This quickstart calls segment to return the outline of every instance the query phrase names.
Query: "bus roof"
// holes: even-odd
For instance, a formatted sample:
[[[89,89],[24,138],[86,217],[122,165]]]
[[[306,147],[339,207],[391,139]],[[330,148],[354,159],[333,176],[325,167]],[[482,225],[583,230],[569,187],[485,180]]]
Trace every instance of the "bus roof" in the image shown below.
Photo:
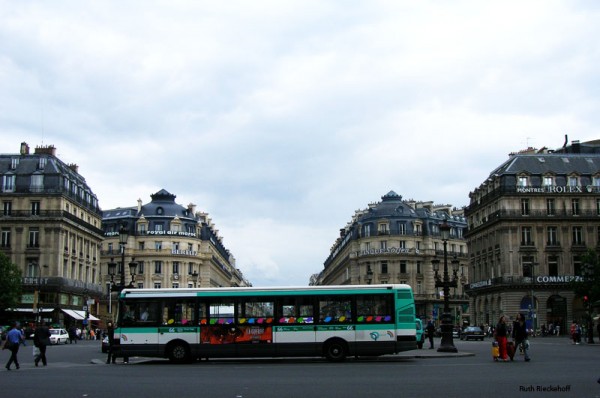
[[[340,285],[318,286],[286,287],[231,287],[209,288],[181,288],[141,289],[124,289],[121,293],[120,297],[136,297],[141,298],[177,296],[184,297],[195,297],[200,295],[213,296],[243,296],[247,295],[252,296],[266,295],[305,294],[314,295],[331,293],[332,294],[355,293],[384,293],[393,290],[411,290],[411,286],[404,284],[383,284],[379,285]]]

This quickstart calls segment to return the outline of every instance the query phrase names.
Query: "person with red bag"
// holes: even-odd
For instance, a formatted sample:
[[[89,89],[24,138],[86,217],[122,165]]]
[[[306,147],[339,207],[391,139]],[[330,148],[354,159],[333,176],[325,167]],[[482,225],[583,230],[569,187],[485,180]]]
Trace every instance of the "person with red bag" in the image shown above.
[[[495,337],[497,342],[499,346],[499,361],[508,361],[507,348],[507,343],[508,331],[506,323],[506,319],[503,314],[499,319],[497,326],[496,324]]]

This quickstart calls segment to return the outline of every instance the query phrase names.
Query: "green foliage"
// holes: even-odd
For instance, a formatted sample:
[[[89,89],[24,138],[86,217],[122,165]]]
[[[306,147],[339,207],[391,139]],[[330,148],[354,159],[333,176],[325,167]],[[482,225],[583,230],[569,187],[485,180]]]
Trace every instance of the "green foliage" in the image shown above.
[[[590,249],[582,258],[582,280],[573,282],[572,287],[575,295],[583,299],[583,298],[587,296],[588,302],[592,304],[599,300],[600,300],[600,257],[596,251]]]
[[[20,300],[22,287],[21,280],[21,272],[17,265],[13,264],[10,260],[4,253],[0,252],[0,311],[4,311],[8,308],[12,308],[16,307]]]

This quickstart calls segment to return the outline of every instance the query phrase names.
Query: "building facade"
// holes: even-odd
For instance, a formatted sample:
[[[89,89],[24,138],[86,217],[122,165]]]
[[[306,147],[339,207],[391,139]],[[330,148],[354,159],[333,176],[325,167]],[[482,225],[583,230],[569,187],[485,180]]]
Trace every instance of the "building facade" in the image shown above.
[[[52,146],[36,147],[34,153],[30,153],[30,147],[22,142],[19,153],[0,155],[0,173],[2,180],[0,199],[3,209],[0,218],[0,248],[22,271],[23,294],[19,307],[12,309],[11,317],[26,322],[46,321],[63,325],[87,323],[88,320],[94,320],[98,301],[102,296],[100,268],[100,246],[103,236],[101,225],[101,213],[96,196],[79,173],[77,165],[64,163],[56,157],[56,148]]]
[[[462,212],[447,205],[435,205],[431,202],[404,201],[400,195],[391,191],[381,198],[381,202],[369,204],[367,209],[356,211],[352,219],[340,232],[340,236],[332,246],[329,257],[325,261],[323,271],[311,277],[310,285],[378,284],[404,283],[412,286],[415,296],[416,312],[419,317],[439,319],[443,306],[443,298],[440,288],[435,287],[436,275],[432,267],[432,260],[441,259],[443,268],[444,252],[439,226],[446,221],[450,226],[450,238],[447,242],[447,258],[449,268],[451,259],[456,258],[462,264],[456,276],[458,288],[451,290],[450,305],[452,314],[457,324],[468,322],[468,298],[464,295],[463,286],[468,282],[467,249],[464,233],[467,224]]]
[[[240,270],[235,267],[235,258],[224,245],[218,231],[207,213],[196,212],[195,205],[191,204],[185,207],[175,202],[176,196],[163,189],[151,195],[151,202],[144,204],[139,199],[137,206],[107,210],[102,212],[102,228],[104,235],[101,259],[103,288],[108,300],[111,285],[124,283],[137,288],[227,287],[250,286]],[[125,245],[121,245],[119,240],[121,227],[126,229],[128,237]],[[112,277],[109,273],[109,263],[117,263],[116,271]],[[135,274],[131,274],[129,264],[136,263]],[[111,303],[105,302],[105,309],[109,309]]]
[[[581,258],[590,248],[597,249],[600,242],[600,148],[597,142],[575,143],[557,150],[528,150],[510,155],[509,159],[493,171],[485,181],[470,194],[470,203],[465,212],[469,227],[466,235],[469,255],[471,282],[466,289],[471,298],[471,318],[475,323],[495,325],[500,315],[506,315],[513,318],[519,312],[527,317],[528,326],[537,330],[555,325],[563,331],[575,320],[581,319],[584,313],[583,305],[574,295],[569,286],[571,281],[581,277],[582,265]]]

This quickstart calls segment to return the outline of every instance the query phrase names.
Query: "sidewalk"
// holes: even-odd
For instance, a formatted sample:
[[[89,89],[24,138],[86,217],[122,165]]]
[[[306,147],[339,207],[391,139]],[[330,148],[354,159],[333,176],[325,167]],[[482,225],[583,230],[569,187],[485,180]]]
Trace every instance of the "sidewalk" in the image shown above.
[[[449,358],[464,357],[475,356],[475,354],[473,353],[462,351],[459,350],[457,353],[439,352],[435,349],[417,349],[403,352],[396,355],[397,357],[406,358],[417,358],[421,359],[438,358]]]

